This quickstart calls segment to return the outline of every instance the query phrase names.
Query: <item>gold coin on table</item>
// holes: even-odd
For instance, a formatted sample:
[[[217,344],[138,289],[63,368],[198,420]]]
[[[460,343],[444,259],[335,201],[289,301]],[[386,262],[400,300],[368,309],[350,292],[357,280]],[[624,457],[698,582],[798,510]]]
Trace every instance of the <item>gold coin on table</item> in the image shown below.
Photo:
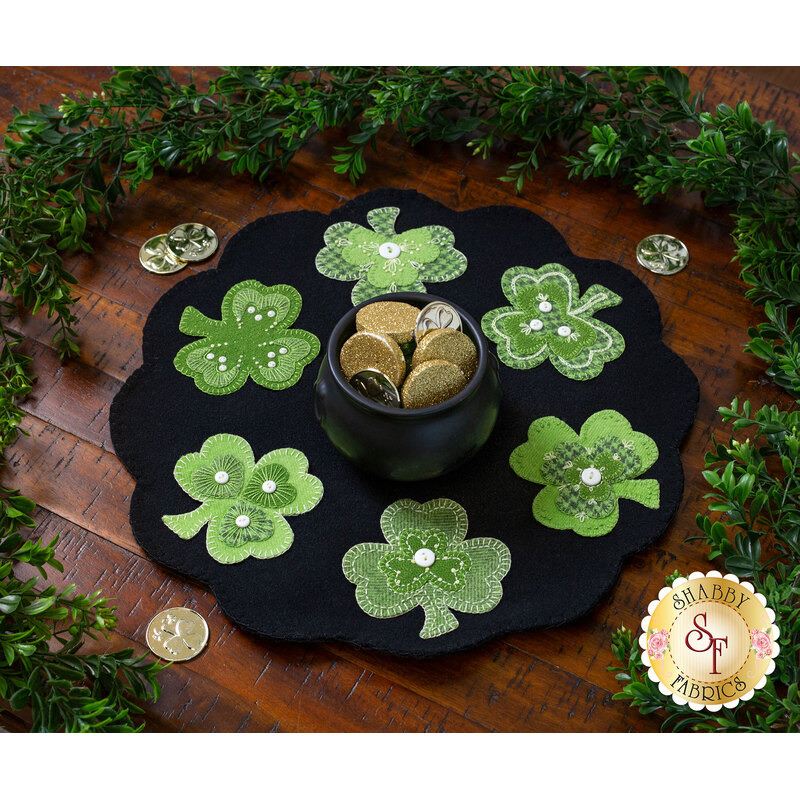
[[[427,331],[437,329],[450,328],[461,331],[463,326],[459,315],[453,307],[446,303],[439,301],[435,301],[425,306],[419,313],[415,324],[414,337],[418,343]]]
[[[419,314],[419,308],[406,303],[393,301],[383,301],[369,304],[357,312],[356,319],[356,327],[358,331],[369,331],[389,335],[401,345],[412,341],[417,318]]]
[[[166,248],[166,234],[161,234],[147,240],[141,247],[139,253],[140,262],[145,269],[156,274],[169,274],[177,272],[187,266],[187,261],[173,256]]]
[[[367,369],[374,369],[384,374],[396,386],[400,386],[406,371],[406,364],[404,355],[397,342],[388,336],[370,332],[356,332],[343,345],[340,352],[340,363],[343,371],[348,381],[358,372]]]
[[[428,331],[416,348],[412,360],[412,368],[426,361],[437,359],[451,362],[460,368],[467,380],[473,376],[477,368],[478,362],[477,350],[472,340],[465,333],[449,328]]]
[[[416,409],[432,406],[450,399],[466,386],[466,379],[460,368],[449,362],[437,359],[425,361],[413,368],[403,384],[402,391],[403,408]]]
[[[675,237],[665,234],[657,234],[646,237],[637,246],[636,254],[639,264],[654,273],[669,275],[679,272],[686,267],[689,261],[689,254],[688,249],[684,243]]]
[[[377,370],[371,369],[365,369],[353,375],[349,382],[361,395],[383,406],[397,408],[401,407],[401,401],[398,389],[387,376]]]
[[[156,656],[169,661],[186,661],[198,656],[207,643],[209,634],[207,623],[201,615],[191,609],[180,607],[174,607],[158,613],[149,622],[146,635],[148,647]]]
[[[201,261],[213,255],[218,246],[218,239],[216,233],[209,227],[200,223],[182,223],[171,230],[166,236],[166,247],[173,257],[189,261]]]

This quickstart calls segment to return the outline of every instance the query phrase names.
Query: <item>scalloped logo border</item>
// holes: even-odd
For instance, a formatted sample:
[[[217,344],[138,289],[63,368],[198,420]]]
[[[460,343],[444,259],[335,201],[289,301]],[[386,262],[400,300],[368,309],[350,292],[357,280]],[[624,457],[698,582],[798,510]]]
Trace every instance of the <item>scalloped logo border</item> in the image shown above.
[[[678,705],[688,705],[693,710],[719,711],[722,707],[731,708],[752,698],[755,691],[762,688],[775,668],[774,660],[779,654],[779,629],[775,623],[775,613],[767,604],[765,596],[757,592],[752,584],[740,580],[737,576],[712,570],[707,573],[698,572],[676,579],[671,587],[664,586],[648,607],[648,615],[640,622],[643,632],[639,638],[643,663],[648,669],[648,676],[664,695],[670,695]],[[743,641],[742,625],[750,642]],[[719,674],[721,678],[708,680],[712,674]]]

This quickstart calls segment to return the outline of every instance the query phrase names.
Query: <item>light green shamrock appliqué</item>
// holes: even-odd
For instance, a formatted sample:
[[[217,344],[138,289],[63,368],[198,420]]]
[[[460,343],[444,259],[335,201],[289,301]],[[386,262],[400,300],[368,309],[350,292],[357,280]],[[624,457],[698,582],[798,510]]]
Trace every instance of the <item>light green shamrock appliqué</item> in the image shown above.
[[[289,448],[274,450],[255,462],[252,449],[245,439],[231,434],[218,434],[206,439],[200,451],[185,455],[178,460],[173,474],[185,493],[203,504],[192,512],[162,516],[163,523],[184,540],[194,537],[204,525],[208,524],[206,543],[210,556],[223,564],[237,563],[250,556],[263,559],[279,556],[290,548],[293,541],[293,532],[285,517],[303,514],[313,509],[323,497],[323,486],[318,478],[308,474],[308,460],[302,452]]]
[[[260,385],[273,390],[284,389],[293,385],[300,379],[303,370],[319,353],[320,343],[317,337],[307,331],[289,328],[299,315],[302,304],[300,293],[291,286],[283,284],[266,286],[255,280],[246,280],[235,285],[226,293],[221,306],[221,320],[210,319],[192,306],[185,308],[178,328],[185,334],[202,338],[183,347],[175,356],[174,365],[182,373],[194,379],[196,386],[206,394],[219,395],[234,393],[245,384],[249,376]]]
[[[507,546],[496,539],[485,537],[465,540],[468,526],[467,516],[463,507],[451,499],[441,498],[422,504],[406,499],[395,502],[383,512],[380,523],[383,534],[388,543],[368,542],[355,545],[345,554],[342,565],[345,576],[356,585],[356,601],[368,615],[378,618],[396,617],[421,605],[425,614],[425,623],[419,635],[424,639],[436,637],[456,629],[460,623],[449,609],[476,614],[491,611],[502,598],[502,580],[510,569],[511,559]]]
[[[491,310],[482,319],[482,328],[488,338],[497,343],[498,357],[507,365],[516,369],[531,369],[548,359],[565,376],[574,380],[588,380],[600,374],[605,363],[619,357],[625,349],[624,337],[614,327],[593,318],[595,311],[622,303],[622,298],[610,290],[598,284],[591,285],[582,297],[575,275],[563,265],[552,263],[537,269],[514,267],[504,272],[501,281],[503,292],[512,305]]]
[[[441,226],[430,225],[396,234],[394,225],[401,210],[395,206],[371,210],[366,216],[373,231],[351,222],[338,222],[329,227],[324,234],[325,247],[316,255],[316,268],[327,277],[344,281],[358,281],[350,294],[353,306],[378,295],[404,291],[427,292],[422,281],[437,282],[449,281],[461,275],[467,269],[467,260],[464,254],[455,249],[453,232]]]
[[[605,535],[613,529],[619,518],[619,499],[631,499],[655,510],[660,505],[660,487],[656,479],[635,479],[653,465],[659,455],[654,441],[645,434],[634,431],[626,418],[614,410],[602,410],[590,416],[583,425],[579,434],[558,418],[550,416],[535,420],[528,430],[528,441],[515,449],[510,456],[510,466],[521,478],[545,485],[533,501],[533,515],[542,524],[557,530],[572,530],[580,535],[592,537]]]

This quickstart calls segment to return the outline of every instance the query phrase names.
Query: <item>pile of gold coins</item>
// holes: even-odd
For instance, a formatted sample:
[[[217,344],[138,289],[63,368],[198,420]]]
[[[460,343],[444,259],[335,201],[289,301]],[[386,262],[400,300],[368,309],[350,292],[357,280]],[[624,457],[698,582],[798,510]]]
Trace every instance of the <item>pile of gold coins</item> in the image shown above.
[[[190,262],[197,262],[205,260],[214,254],[218,246],[218,237],[212,229],[200,223],[181,223],[166,234],[160,234],[147,240],[141,247],[139,253],[140,262],[144,268],[151,272],[159,274],[172,274],[182,269]]]
[[[431,303],[422,309],[403,302],[381,301],[364,306],[356,315],[356,333],[346,340],[341,349],[339,359],[344,376],[359,393],[375,402],[388,407],[414,409],[429,407],[448,400],[464,388],[475,373],[479,361],[475,343],[463,332],[460,316],[451,306],[440,301]]]

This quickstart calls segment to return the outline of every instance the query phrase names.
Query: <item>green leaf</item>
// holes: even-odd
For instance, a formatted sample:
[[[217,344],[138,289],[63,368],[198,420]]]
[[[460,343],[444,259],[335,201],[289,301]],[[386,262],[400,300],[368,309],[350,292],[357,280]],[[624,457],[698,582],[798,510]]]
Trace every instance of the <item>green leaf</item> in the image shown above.
[[[41,597],[24,607],[23,607],[22,611],[29,616],[34,616],[43,612],[49,609],[54,605],[56,598],[52,596],[48,597]]]
[[[6,595],[0,599],[0,613],[8,615],[9,614],[13,614],[19,606],[21,599],[19,595]]]

